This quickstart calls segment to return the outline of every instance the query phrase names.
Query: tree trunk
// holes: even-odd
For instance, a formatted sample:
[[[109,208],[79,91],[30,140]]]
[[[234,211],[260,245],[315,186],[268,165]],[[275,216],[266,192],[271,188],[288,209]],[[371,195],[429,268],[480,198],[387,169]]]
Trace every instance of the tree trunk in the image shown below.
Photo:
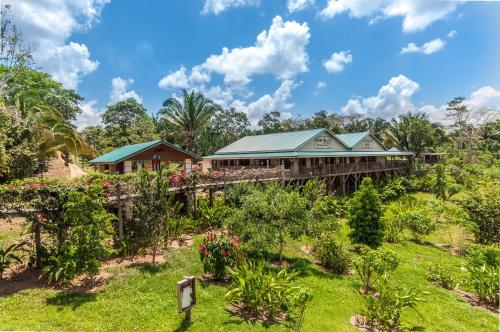
[[[40,268],[42,267],[41,260],[42,245],[41,242],[41,230],[39,222],[36,222],[34,226],[35,244],[36,264],[37,267]]]
[[[157,247],[155,244],[152,249],[152,263],[155,264],[156,258]]]

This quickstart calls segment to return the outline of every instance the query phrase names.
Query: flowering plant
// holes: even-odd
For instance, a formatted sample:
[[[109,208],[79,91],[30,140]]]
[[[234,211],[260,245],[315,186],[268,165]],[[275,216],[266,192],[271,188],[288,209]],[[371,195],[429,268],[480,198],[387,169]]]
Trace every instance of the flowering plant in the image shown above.
[[[240,257],[240,251],[239,246],[240,240],[236,238],[231,238],[223,233],[219,235],[214,232],[210,232],[203,240],[203,241],[199,246],[200,258],[203,264],[204,273],[211,273],[216,280],[224,279],[226,275],[226,266],[234,266]]]

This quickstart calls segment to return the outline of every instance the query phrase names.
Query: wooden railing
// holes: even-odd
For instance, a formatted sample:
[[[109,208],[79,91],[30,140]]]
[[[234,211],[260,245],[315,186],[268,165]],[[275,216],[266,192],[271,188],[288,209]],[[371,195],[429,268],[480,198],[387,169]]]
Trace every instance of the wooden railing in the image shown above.
[[[398,169],[409,167],[409,160],[389,160],[391,161],[367,162],[348,163],[312,166],[299,166],[298,171],[291,171],[292,177],[302,177],[311,175],[326,175],[345,174],[387,170]]]

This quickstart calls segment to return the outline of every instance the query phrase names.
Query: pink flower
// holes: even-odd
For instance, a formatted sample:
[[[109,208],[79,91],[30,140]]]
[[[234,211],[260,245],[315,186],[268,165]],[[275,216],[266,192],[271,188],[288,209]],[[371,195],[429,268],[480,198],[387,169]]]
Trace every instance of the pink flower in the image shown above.
[[[35,189],[39,186],[35,183],[31,183],[28,185],[29,189]]]
[[[201,243],[199,247],[200,252],[201,251],[205,251],[206,247],[204,243]]]
[[[103,181],[101,184],[102,187],[106,188],[111,186],[112,184],[111,182],[107,181]]]
[[[43,222],[44,221],[46,221],[46,219],[43,215],[39,214],[37,216],[39,220]]]

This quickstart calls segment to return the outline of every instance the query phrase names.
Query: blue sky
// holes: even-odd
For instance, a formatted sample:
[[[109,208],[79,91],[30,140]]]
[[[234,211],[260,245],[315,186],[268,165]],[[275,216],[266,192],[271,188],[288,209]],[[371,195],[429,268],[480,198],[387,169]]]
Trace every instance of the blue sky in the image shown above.
[[[182,88],[203,90],[209,97],[226,106],[233,106],[247,113],[254,124],[266,111],[277,110],[283,112],[283,116],[309,116],[321,109],[339,113],[355,112],[369,116],[393,117],[410,110],[427,112],[433,120],[442,120],[445,101],[460,95],[467,97],[470,104],[477,108],[500,106],[500,2],[461,2],[425,0],[232,0],[151,0],[145,1],[123,0],[20,0],[11,2],[13,20],[37,46],[35,57],[38,65],[68,87],[76,89],[85,99],[84,112],[77,123],[80,127],[97,123],[103,108],[110,103],[128,97],[134,97],[143,102],[149,112],[156,112],[164,99],[179,94]]]

